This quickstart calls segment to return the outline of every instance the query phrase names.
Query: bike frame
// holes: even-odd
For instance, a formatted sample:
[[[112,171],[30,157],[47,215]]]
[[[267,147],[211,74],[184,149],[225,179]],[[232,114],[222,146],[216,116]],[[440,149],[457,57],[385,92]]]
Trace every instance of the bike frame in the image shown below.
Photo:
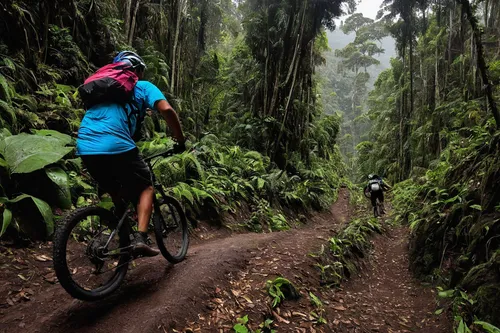
[[[159,205],[155,193],[158,192],[163,196],[167,196],[165,192],[162,185],[158,182],[153,171],[153,167],[155,163],[151,163],[152,160],[159,157],[168,157],[173,155],[174,153],[173,149],[172,149],[165,152],[153,155],[144,159],[150,171],[150,178],[153,185],[153,204],[155,210],[159,210]],[[128,208],[129,202],[128,203],[124,201],[124,213],[118,213],[117,216],[122,216],[119,220],[116,228],[114,228],[107,241],[104,247],[106,249],[118,230],[120,230],[125,222],[126,219],[130,212],[129,212]],[[119,252],[125,248],[121,248]]]

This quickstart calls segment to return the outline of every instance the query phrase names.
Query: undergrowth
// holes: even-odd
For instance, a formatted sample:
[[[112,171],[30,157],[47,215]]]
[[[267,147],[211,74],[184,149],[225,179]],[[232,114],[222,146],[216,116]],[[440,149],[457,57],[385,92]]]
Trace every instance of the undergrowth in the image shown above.
[[[441,158],[424,175],[399,183],[394,190],[395,196],[394,203],[397,220],[410,225],[411,229],[410,254],[411,266],[417,274],[457,292],[461,298],[466,292],[467,302],[455,302],[453,311],[457,319],[457,327],[461,324],[464,330],[480,318],[495,325],[500,325],[498,295],[500,291],[500,216],[500,186],[500,151],[500,134],[492,134],[488,126],[482,127],[471,128],[470,136],[466,138],[457,136],[443,153]]]
[[[359,270],[361,262],[360,259],[364,258],[367,253],[371,248],[370,237],[373,233],[382,233],[382,226],[377,218],[358,218],[353,220],[348,224],[335,236],[330,238],[327,245],[323,247],[319,254],[311,254],[319,259],[317,265],[320,272],[322,285],[339,286],[342,281],[349,278]]]
[[[250,205],[251,217],[244,223],[248,229],[256,232],[285,230],[290,228],[291,222],[283,210],[306,213],[327,208],[336,200],[337,191],[342,181],[342,164],[335,165],[334,163],[312,156],[310,168],[298,163],[294,174],[279,169],[271,163],[269,158],[255,151],[247,150],[238,146],[230,146],[222,142],[214,135],[208,135],[195,144],[190,151],[164,159],[156,163],[154,170],[160,182],[169,189],[170,194],[185,202],[198,217],[206,219],[219,219],[224,212],[233,213],[245,203]],[[152,141],[143,143],[139,148],[147,156],[168,148],[172,143],[171,139],[157,138]]]

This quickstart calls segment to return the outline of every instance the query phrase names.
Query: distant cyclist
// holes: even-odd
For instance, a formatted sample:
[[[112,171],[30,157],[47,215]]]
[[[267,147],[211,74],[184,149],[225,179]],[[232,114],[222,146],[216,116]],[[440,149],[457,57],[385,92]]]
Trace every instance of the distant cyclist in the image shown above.
[[[384,193],[382,192],[389,190],[390,186],[385,183],[380,176],[372,174],[368,175],[368,184],[365,186],[364,191],[365,195],[370,197],[374,212],[375,216],[377,216],[377,199],[379,200],[381,207],[381,214],[385,214],[384,201]]]

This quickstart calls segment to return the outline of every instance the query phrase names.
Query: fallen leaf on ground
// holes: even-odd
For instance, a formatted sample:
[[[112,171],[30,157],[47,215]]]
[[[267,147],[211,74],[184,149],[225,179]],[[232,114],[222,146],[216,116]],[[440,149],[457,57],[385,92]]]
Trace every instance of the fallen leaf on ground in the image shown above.
[[[45,262],[48,261],[52,261],[52,258],[48,256],[44,255],[39,255],[35,256],[35,258],[37,261]]]
[[[50,273],[46,275],[43,278],[48,282],[54,284],[57,282],[57,278],[55,274],[56,273]]]
[[[288,324],[291,322],[283,318],[274,311],[272,311],[273,316],[280,322],[282,322]]]
[[[293,310],[292,315],[299,316],[306,318],[308,317],[306,314],[294,311]]]
[[[248,303],[252,304],[253,303],[248,296],[242,296]]]

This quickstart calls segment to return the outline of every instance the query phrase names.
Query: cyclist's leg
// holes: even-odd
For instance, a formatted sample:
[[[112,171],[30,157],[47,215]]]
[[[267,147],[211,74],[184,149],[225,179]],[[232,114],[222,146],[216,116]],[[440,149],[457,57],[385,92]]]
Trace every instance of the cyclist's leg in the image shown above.
[[[153,189],[149,169],[136,149],[124,153],[113,155],[102,155],[82,156],[83,161],[92,177],[97,181],[101,189],[110,194],[117,209],[122,208],[123,198],[127,199],[137,205],[138,221],[139,232],[147,232],[149,222],[153,208]]]
[[[138,233],[135,234],[134,244],[136,255],[153,256],[159,254],[159,251],[148,246],[148,238],[147,233],[150,219],[152,214],[153,206],[153,197],[154,193],[151,180],[150,170],[140,155],[137,148],[123,155],[121,163],[121,170],[119,174],[120,181],[123,185],[124,192],[129,200],[135,204],[137,208],[138,222]]]
[[[376,207],[376,203],[377,205],[376,201],[377,197],[376,192],[371,192],[370,198],[372,206],[372,207]]]
[[[83,162],[88,172],[98,184],[99,190],[110,195],[114,204],[117,209],[121,208],[124,209],[121,194],[121,185],[118,177],[116,177],[119,166],[116,162],[119,155],[85,155],[81,157]]]
[[[138,217],[138,228],[140,232],[147,232],[149,223],[153,208],[153,197],[154,191],[152,186],[150,170],[140,155],[137,148],[125,154],[122,163],[122,171],[120,176],[120,180],[123,185],[126,194],[130,201],[136,205]]]
[[[373,209],[374,214],[376,214],[376,212],[377,206],[376,208],[377,202],[377,197],[376,192],[371,192],[370,198]]]
[[[152,214],[153,206],[153,199],[154,191],[152,186],[149,186],[141,192],[138,202],[137,206],[138,220],[138,231],[147,233],[148,229],[149,222]]]

